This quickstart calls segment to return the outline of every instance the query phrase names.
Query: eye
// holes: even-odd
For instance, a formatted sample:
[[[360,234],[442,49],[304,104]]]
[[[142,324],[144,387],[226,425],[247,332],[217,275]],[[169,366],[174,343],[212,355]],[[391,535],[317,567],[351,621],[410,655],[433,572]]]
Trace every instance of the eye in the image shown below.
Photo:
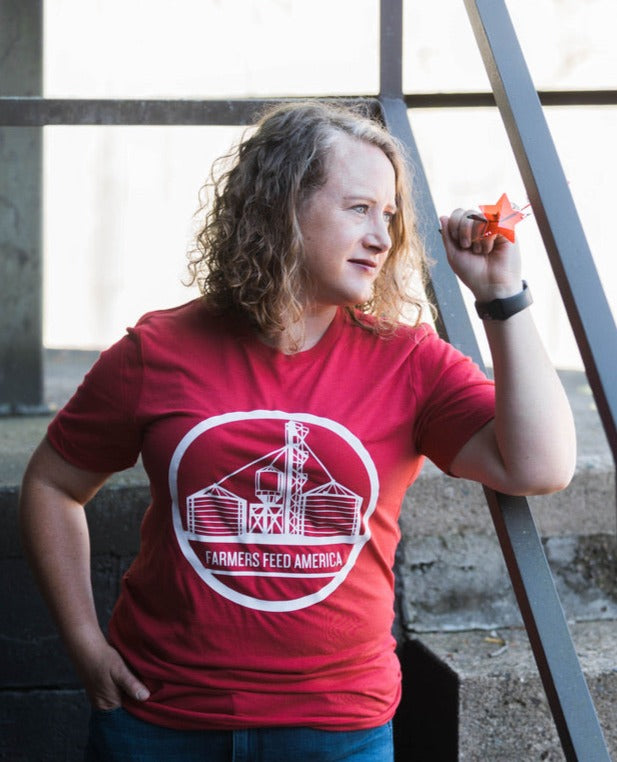
[[[388,225],[391,224],[395,216],[395,212],[384,212],[383,216],[385,221]]]
[[[357,204],[350,208],[362,215],[367,214],[369,207],[367,204]]]

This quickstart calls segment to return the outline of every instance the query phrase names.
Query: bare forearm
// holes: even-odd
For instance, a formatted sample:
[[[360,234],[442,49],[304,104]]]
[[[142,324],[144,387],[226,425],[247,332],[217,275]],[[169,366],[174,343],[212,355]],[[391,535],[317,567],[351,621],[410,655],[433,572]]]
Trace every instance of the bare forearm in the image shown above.
[[[565,392],[540,340],[528,308],[504,321],[485,321],[485,327],[493,360],[496,389],[496,411],[494,429],[498,449],[506,469],[514,483],[529,486],[523,491],[532,492],[552,491],[568,484],[574,468],[576,455],[575,434],[572,414]]]
[[[144,701],[149,696],[146,686],[132,674],[117,651],[108,644],[99,626],[93,598],[90,574],[90,544],[84,506],[109,476],[79,469],[68,463],[44,440],[33,456],[24,477],[20,499],[20,523],[24,547],[44,595],[92,703],[99,709],[110,709],[120,704],[123,692]]]
[[[450,466],[454,474],[479,481],[500,491],[512,494],[537,494],[556,491],[566,486],[572,475],[575,462],[575,433],[569,404],[558,377],[541,343],[528,308],[528,291],[522,290],[520,251],[502,235],[484,235],[484,225],[471,210],[456,209],[449,217],[441,218],[445,246],[451,266],[479,303],[493,359],[496,388],[496,411],[494,421],[472,437],[463,447]]]
[[[100,640],[104,639],[99,627],[93,599],[90,577],[90,550],[87,524],[82,506],[35,477],[24,481],[20,501],[20,521],[23,544],[41,590],[72,657],[78,663],[83,659],[85,651],[100,644]]]

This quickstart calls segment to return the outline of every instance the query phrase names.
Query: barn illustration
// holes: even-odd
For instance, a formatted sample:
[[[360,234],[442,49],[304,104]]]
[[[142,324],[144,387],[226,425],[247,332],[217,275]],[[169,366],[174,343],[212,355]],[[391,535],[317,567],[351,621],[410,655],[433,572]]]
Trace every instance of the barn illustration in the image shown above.
[[[285,423],[285,445],[187,497],[187,530],[198,539],[227,540],[251,539],[254,543],[276,538],[280,542],[286,537],[324,538],[345,536],[357,537],[361,529],[361,497],[334,479],[319,458],[305,442],[310,431],[307,426],[295,421]],[[248,500],[236,494],[224,484],[232,485],[234,476],[247,469],[254,469],[254,493]],[[303,467],[309,458],[318,465],[318,471],[323,475],[323,483],[309,490],[304,490],[308,477]]]

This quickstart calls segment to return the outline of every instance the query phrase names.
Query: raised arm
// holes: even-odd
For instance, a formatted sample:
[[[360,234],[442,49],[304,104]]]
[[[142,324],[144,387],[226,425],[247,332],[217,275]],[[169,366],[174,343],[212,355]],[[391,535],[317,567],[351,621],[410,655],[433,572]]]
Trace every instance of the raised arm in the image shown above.
[[[452,474],[473,479],[501,492],[516,495],[540,494],[554,492],[567,486],[574,471],[576,456],[576,440],[572,414],[565,392],[540,340],[529,309],[523,309],[505,320],[485,320],[484,324],[493,361],[496,395],[495,419],[467,442],[451,464]],[[485,303],[514,296],[522,291],[520,254],[517,247],[502,236],[480,238],[484,223],[468,219],[471,212],[458,209],[449,217],[441,218],[444,242],[450,264],[457,275],[470,289],[478,302]]]
[[[97,709],[110,709],[121,704],[122,691],[141,701],[149,696],[147,689],[129,670],[118,653],[108,643],[99,626],[93,598],[90,571],[90,543],[84,507],[110,475],[81,470],[67,463],[45,439],[33,455],[25,474],[20,497],[20,526],[23,544],[41,589],[92,703]]]

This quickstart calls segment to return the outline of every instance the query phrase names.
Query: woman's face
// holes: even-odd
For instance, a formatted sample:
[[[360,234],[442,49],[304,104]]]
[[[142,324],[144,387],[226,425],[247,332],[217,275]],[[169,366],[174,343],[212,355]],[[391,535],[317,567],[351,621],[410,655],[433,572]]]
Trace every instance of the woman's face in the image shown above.
[[[298,216],[304,241],[306,265],[310,278],[308,304],[315,308],[361,304],[371,298],[373,283],[377,277],[391,247],[389,224],[395,210],[395,173],[392,164],[380,148],[340,133],[330,152],[326,182],[307,199]]]

